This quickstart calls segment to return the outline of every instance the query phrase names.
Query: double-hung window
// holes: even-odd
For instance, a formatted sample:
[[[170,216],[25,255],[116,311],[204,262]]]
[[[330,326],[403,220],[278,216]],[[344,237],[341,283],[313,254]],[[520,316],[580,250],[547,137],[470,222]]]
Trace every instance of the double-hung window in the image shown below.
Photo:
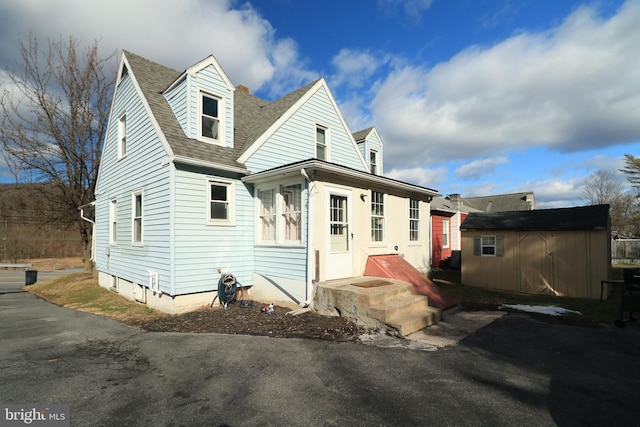
[[[449,225],[449,220],[447,219],[443,219],[442,224],[443,229],[442,232],[443,233],[442,240],[442,244],[443,248],[448,248],[450,243],[449,242],[450,238]]]
[[[316,125],[316,158],[322,160],[327,160],[327,129],[324,127]]]
[[[143,199],[143,195],[142,191],[135,191],[132,196],[132,241],[134,245],[142,245],[143,241]]]
[[[420,221],[419,200],[410,199],[409,218],[409,233],[410,241],[419,241],[420,237]]]
[[[489,256],[487,257],[504,256],[504,236],[488,235],[482,235],[480,236],[474,236],[473,240],[474,248],[474,255],[477,256]]]
[[[118,122],[118,158],[123,158],[126,154],[127,149],[126,132],[126,115],[122,115]]]
[[[282,186],[283,213],[284,225],[284,241],[301,241],[301,184]]]
[[[201,126],[200,133],[201,137],[209,140],[213,140],[217,142],[221,142],[220,133],[220,124],[221,100],[214,96],[202,93],[201,96]]]
[[[370,150],[370,170],[371,174],[377,175],[378,173],[378,152],[375,150]]]
[[[233,220],[233,185],[230,181],[208,180],[208,221],[211,223],[232,224]]]
[[[276,214],[275,193],[275,189],[259,190],[258,195],[260,204],[259,211],[259,215],[261,227],[262,230],[260,239],[265,242],[275,242],[276,238]]]
[[[371,194],[371,240],[374,242],[380,242],[384,241],[384,194],[380,192],[372,191]]]
[[[281,244],[288,245],[300,243],[302,239],[302,184],[288,184],[272,188],[259,189],[257,192],[258,204],[257,211],[258,221],[260,228],[257,235],[257,240],[262,243],[269,244]]]
[[[111,245],[115,245],[117,242],[117,202],[115,198],[110,201],[110,208],[109,213],[110,219],[109,236],[109,240]]]

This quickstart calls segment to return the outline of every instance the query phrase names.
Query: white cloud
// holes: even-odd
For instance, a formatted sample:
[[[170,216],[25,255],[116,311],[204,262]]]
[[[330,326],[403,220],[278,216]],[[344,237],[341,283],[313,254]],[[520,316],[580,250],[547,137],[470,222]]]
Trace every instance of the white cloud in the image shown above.
[[[399,169],[394,169],[384,174],[390,178],[407,182],[417,185],[427,187],[432,189],[445,179],[446,179],[446,168],[427,169],[425,168],[415,167],[417,168]]]
[[[640,43],[640,1],[629,1],[609,20],[599,18],[595,9],[586,7],[578,9],[553,31],[538,33],[520,33],[492,46],[474,46],[431,68],[416,65],[399,67],[385,79],[372,103],[373,120],[388,142],[387,164],[433,164],[444,160],[480,157],[487,154],[543,145],[559,151],[578,151],[640,140],[640,78],[640,55],[633,55]]]
[[[479,160],[475,160],[456,169],[455,172],[456,176],[463,179],[477,179],[487,175],[493,172],[495,168],[501,165],[508,164],[509,160],[503,156],[490,158]]]
[[[45,2],[33,0],[8,0],[0,3],[0,15],[11,17],[0,30],[0,60],[6,64],[18,57],[16,35],[24,40],[31,31],[43,44],[48,39],[66,38],[70,35],[88,43],[95,39],[101,39],[101,47],[104,53],[125,49],[167,66],[182,70],[213,53],[234,83],[247,85],[254,93],[269,82],[270,94],[276,88],[284,93],[309,82],[318,73],[310,73],[304,69],[305,61],[299,56],[296,44],[290,39],[276,37],[274,27],[247,3],[223,0],[184,0],[179,2],[171,0],[138,0],[133,2],[126,0],[99,1],[95,0],[49,0]],[[61,27],[61,21],[69,24]]]
[[[369,81],[372,76],[380,65],[379,56],[375,56],[367,51],[360,51],[348,49],[341,49],[339,53],[331,60],[336,69],[336,73],[332,78],[330,83],[334,88],[344,83],[353,88],[359,88]]]

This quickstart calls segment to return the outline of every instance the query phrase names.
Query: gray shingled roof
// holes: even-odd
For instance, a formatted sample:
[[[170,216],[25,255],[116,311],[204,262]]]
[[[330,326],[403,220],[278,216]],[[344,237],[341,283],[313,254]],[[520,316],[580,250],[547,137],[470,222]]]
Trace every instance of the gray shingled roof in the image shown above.
[[[464,213],[475,212],[483,212],[477,209],[465,204],[458,206],[456,204],[445,198],[438,197],[433,199],[430,206],[430,210],[432,211],[455,212],[459,210]]]
[[[359,131],[357,131],[352,134],[355,141],[358,142],[364,140],[367,136],[373,129],[373,127],[370,127]]]
[[[183,73],[154,62],[127,51],[123,51],[131,67],[129,71],[135,78],[175,156],[204,161],[231,167],[244,169],[246,167],[237,161],[241,154],[256,140],[318,81],[317,80],[272,103],[239,90],[234,91],[234,148],[223,147],[212,144],[204,143],[186,136],[162,93],[180,77]]]
[[[609,223],[609,205],[595,205],[591,206],[567,208],[485,213],[470,213],[460,227],[464,231],[477,230],[543,230],[547,231],[564,230],[606,229]]]
[[[532,192],[521,192],[523,193],[504,194],[478,197],[460,198],[464,204],[484,212],[494,212],[511,211],[530,210],[536,207],[532,205],[532,202],[527,202],[527,196],[532,195]]]

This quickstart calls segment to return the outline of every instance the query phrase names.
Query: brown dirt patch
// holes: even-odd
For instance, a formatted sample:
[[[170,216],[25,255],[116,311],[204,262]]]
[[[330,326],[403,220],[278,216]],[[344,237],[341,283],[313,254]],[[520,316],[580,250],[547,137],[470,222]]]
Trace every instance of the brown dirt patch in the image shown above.
[[[262,305],[254,303],[252,307],[244,308],[238,303],[228,305],[227,311],[221,307],[207,308],[179,315],[168,316],[144,321],[138,325],[149,332],[215,333],[269,336],[283,338],[306,338],[339,341],[355,341],[365,330],[346,318],[325,316],[312,311],[307,312],[297,315],[291,315],[289,308],[275,306],[272,313],[261,312]]]

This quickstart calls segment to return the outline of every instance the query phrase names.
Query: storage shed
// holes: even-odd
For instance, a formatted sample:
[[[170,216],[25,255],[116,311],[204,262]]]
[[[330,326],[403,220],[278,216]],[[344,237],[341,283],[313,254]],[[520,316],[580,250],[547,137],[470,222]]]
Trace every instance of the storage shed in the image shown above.
[[[601,280],[610,278],[611,268],[611,258],[609,205],[595,205],[583,207],[487,213],[470,213],[461,227],[462,241],[462,254],[461,277],[463,285],[535,294],[543,294],[581,298],[600,298]]]

